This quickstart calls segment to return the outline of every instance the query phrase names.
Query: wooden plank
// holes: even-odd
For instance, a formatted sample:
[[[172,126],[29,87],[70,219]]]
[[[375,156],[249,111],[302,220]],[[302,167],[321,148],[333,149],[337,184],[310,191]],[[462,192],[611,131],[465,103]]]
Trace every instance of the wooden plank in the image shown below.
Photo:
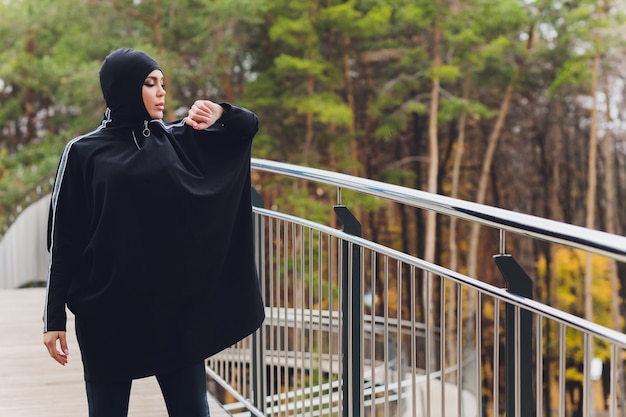
[[[87,416],[87,408],[79,348],[75,337],[73,316],[68,316],[68,341],[70,353],[69,364],[64,368],[51,359],[42,343],[42,317],[45,289],[40,288],[0,290],[0,416],[15,417],[52,417]],[[133,381],[131,395],[129,417],[167,417],[167,411],[157,382],[154,377]],[[230,416],[212,396],[208,393],[211,417],[226,417]]]

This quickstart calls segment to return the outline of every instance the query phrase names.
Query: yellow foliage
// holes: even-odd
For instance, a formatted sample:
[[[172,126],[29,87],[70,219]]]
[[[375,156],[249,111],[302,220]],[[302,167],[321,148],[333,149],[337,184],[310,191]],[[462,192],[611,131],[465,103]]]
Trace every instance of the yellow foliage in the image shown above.
[[[611,288],[610,264],[611,260],[600,255],[590,254],[578,249],[560,247],[554,251],[551,268],[551,280],[556,283],[556,300],[553,307],[581,317],[584,317],[584,303],[585,299],[584,286],[587,258],[591,260],[592,272],[593,322],[610,328],[614,327],[611,315],[611,305],[612,297],[619,297],[619,290]],[[582,362],[584,340],[581,332],[569,330],[566,335],[567,356],[576,363]],[[606,344],[602,340],[595,338],[594,343],[594,356],[606,359],[610,353]],[[537,272],[545,283],[548,269],[546,259],[542,257],[537,263]],[[576,380],[581,377],[576,369],[567,369],[567,380]],[[552,341],[557,341],[555,336]]]
[[[591,257],[592,269],[592,290],[594,322],[610,327],[610,309],[611,297],[618,296],[611,287],[610,283],[611,279],[609,266],[610,260],[600,255],[590,254],[578,249],[562,247],[554,251],[552,262],[552,279],[556,280],[557,296],[554,307],[576,315],[582,316],[584,311],[584,285],[587,257]],[[545,278],[547,269],[546,260],[542,257],[537,264],[537,270],[540,276]]]

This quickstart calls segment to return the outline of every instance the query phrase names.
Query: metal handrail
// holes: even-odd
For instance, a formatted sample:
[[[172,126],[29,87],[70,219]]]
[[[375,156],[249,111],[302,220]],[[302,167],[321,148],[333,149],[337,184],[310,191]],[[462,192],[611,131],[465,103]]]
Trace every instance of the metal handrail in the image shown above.
[[[347,234],[339,230],[304,219],[290,215],[260,208],[254,208],[255,212],[270,218],[279,219],[303,226],[310,227],[359,246],[393,258],[448,279],[454,281],[479,292],[534,313],[608,341],[626,349],[626,334],[608,328],[525,297],[513,294],[505,289],[497,287],[452,270],[423,260],[366,239]]]
[[[324,170],[261,159],[253,158],[251,164],[253,169],[331,185],[336,187],[374,196],[418,208],[431,210],[441,214],[452,216],[469,221],[550,242],[581,249],[609,257],[626,263],[626,237],[614,235],[604,232],[521,213],[462,200],[369,179]]]

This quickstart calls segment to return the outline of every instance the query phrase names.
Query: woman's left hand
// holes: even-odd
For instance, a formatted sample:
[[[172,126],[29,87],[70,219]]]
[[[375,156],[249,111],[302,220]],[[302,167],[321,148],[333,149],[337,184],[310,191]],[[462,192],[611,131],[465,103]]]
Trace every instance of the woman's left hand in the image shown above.
[[[51,357],[63,366],[67,365],[69,352],[68,351],[67,340],[65,331],[49,331],[44,333],[43,341]],[[57,348],[60,346],[60,350]],[[58,347],[57,346],[57,340],[58,342]]]
[[[224,109],[220,105],[209,100],[197,100],[188,111],[188,115],[185,121],[186,124],[191,126],[195,129],[200,130],[205,129],[211,126],[222,116]]]

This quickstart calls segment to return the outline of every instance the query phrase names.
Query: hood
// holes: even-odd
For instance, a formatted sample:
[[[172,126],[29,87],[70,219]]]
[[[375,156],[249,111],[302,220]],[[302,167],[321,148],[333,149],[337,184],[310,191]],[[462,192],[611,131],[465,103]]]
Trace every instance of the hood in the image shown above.
[[[105,59],[100,68],[100,82],[102,91],[107,107],[106,116],[109,122],[115,125],[140,123],[151,118],[144,105],[142,95],[142,87],[146,77],[155,69],[160,69],[159,64],[146,53],[128,48],[121,48],[109,54]]]

